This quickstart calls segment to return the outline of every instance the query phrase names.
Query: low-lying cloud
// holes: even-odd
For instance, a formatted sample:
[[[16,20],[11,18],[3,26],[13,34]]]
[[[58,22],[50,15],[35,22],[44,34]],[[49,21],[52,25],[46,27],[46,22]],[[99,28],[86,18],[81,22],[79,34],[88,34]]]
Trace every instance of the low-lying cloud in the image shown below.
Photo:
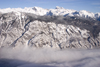
[[[36,48],[38,49],[26,47],[26,48],[21,47],[19,48],[13,48],[15,49],[10,48],[6,48],[0,49],[0,67],[99,67],[100,65],[100,49],[93,49],[89,50],[81,49],[67,49],[63,50],[50,48]]]

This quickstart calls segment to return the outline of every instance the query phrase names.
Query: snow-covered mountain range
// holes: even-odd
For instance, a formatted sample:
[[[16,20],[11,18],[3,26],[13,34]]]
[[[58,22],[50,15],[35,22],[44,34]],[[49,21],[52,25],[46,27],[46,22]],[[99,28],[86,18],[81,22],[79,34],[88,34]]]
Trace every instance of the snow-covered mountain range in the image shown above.
[[[52,16],[53,15],[57,16],[61,15],[66,16],[66,15],[71,16],[79,16],[87,18],[89,17],[94,18],[100,18],[100,13],[95,13],[95,14],[91,12],[84,10],[78,11],[69,9],[65,9],[62,7],[56,6],[56,8],[54,9],[44,9],[40,7],[28,7],[30,8],[25,7],[24,9],[20,8],[12,8],[0,9],[1,14],[2,13],[15,12],[20,12],[31,13],[42,16],[44,15],[48,15]]]
[[[100,18],[100,13],[94,14],[94,13],[83,10],[78,12],[79,11],[73,10],[65,9],[61,7],[56,7],[56,9],[44,9],[39,7],[35,7],[33,8],[23,8],[25,9],[18,8],[14,8],[0,9],[0,43],[0,47],[11,46],[15,47],[19,46],[23,46],[40,47],[44,47],[61,48],[59,49],[68,48],[96,48],[100,46],[100,21],[98,21]]]

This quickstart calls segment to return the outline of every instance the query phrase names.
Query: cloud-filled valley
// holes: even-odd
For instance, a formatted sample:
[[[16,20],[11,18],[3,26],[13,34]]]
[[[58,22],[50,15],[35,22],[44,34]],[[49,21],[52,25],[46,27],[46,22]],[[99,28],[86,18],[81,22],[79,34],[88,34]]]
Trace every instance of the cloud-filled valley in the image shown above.
[[[88,50],[82,49],[68,49],[62,50],[50,48],[40,48],[38,49],[26,47],[27,48],[20,47],[19,48],[11,49],[13,48],[8,48],[0,49],[0,67],[5,67],[3,66],[8,67],[8,66],[11,67],[43,67],[41,66],[46,67],[99,67],[100,65],[100,49],[86,49]]]

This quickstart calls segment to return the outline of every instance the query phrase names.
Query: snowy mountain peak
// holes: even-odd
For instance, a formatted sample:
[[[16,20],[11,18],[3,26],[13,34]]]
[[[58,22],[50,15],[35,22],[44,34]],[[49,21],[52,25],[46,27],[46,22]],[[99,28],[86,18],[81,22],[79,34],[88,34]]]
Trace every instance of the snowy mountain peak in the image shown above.
[[[98,17],[100,16],[100,13],[98,13],[94,14]]]
[[[81,10],[79,11],[85,13],[83,12],[88,13],[90,12],[85,10]]]
[[[35,7],[37,6],[33,7],[25,7],[24,9],[20,8],[12,8],[0,9],[1,14],[2,13],[15,12],[20,12],[31,13],[42,16],[44,15],[48,15],[53,16],[51,15],[56,16],[61,16],[59,15],[64,16],[78,16],[88,18],[95,18],[100,20],[99,17],[100,19],[100,13],[97,13],[95,14],[91,12],[84,10],[79,11],[68,9],[66,9],[62,7],[56,6],[56,8],[54,9],[46,9],[39,7]]]
[[[85,10],[82,10],[78,12],[88,15],[91,14],[91,15],[95,13],[93,13]]]
[[[40,7],[36,7],[36,6],[31,9],[36,10],[38,11],[39,10],[47,10]]]
[[[62,7],[56,6],[55,10],[56,9],[65,9]]]

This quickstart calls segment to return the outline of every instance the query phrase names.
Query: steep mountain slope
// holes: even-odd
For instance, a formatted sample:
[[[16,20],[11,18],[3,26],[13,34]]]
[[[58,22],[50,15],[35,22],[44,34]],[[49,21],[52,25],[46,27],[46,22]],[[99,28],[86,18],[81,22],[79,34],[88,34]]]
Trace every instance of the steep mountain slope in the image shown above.
[[[41,47],[45,47],[60,48],[60,49],[67,48],[98,48],[100,45],[100,22],[91,18],[75,17],[65,16],[67,17],[59,16],[41,16],[35,15],[31,13],[17,12],[13,12],[9,13],[6,13],[0,14],[0,47],[5,47],[10,46],[15,47],[22,46],[26,46],[37,47],[37,48]]]

